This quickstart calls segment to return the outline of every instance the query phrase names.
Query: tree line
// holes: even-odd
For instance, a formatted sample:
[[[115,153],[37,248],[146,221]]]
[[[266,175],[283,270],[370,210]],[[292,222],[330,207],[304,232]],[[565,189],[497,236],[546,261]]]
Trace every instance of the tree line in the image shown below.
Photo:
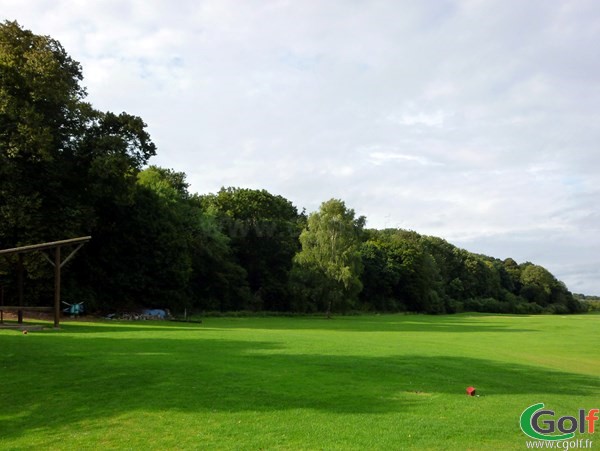
[[[584,311],[600,311],[600,296],[594,295],[587,295],[579,293],[574,293],[573,295],[575,299],[581,303],[583,307]]]
[[[87,235],[94,236],[64,272],[63,298],[70,302],[85,302],[89,309],[101,311],[129,310],[144,307],[170,308],[174,311],[262,311],[307,313],[360,311],[448,313],[466,311],[529,313],[582,311],[581,303],[545,268],[528,262],[520,264],[511,259],[501,260],[460,249],[442,239],[399,229],[374,230],[365,227],[366,221],[337,198],[324,202],[316,212],[299,211],[288,199],[265,191],[230,187],[208,195],[191,193],[184,173],[148,164],[157,151],[140,117],[99,111],[86,101],[81,66],[69,56],[58,41],[23,29],[17,22],[0,23],[0,249]],[[26,297],[30,305],[47,303],[51,298],[51,273],[42,255],[30,254],[25,257]],[[0,261],[0,280],[6,304],[16,297],[15,259],[4,259]]]

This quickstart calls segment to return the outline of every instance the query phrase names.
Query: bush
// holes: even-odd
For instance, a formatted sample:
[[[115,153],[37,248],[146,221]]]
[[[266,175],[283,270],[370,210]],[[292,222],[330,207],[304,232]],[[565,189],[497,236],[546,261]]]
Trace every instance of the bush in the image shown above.
[[[570,313],[569,309],[566,305],[562,304],[549,304],[543,311],[544,313],[553,314],[566,314]]]
[[[582,313],[588,311],[585,305],[580,301],[571,295],[567,301],[566,306],[567,309],[569,313]]]
[[[427,299],[424,307],[426,313],[433,314],[442,314],[446,313],[445,306],[443,301],[435,290],[430,290],[427,294]]]
[[[446,302],[446,309],[447,313],[460,313],[464,312],[464,304],[463,302],[452,299],[448,299]]]
[[[582,305],[584,309],[583,311],[590,311],[588,312],[595,311],[600,311],[600,301],[592,300],[593,301],[587,300],[585,300],[580,302]]]
[[[543,312],[543,307],[536,303],[520,303],[515,306],[515,310],[514,313],[521,314],[539,314]]]
[[[511,313],[512,311],[511,305],[507,302],[503,302],[493,298],[474,298],[464,301],[464,311],[470,311],[488,313]]]

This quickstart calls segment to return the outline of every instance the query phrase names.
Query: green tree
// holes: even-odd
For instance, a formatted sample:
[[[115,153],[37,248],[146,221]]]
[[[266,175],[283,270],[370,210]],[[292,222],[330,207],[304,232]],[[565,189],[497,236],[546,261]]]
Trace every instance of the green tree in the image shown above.
[[[187,200],[191,197],[188,191],[189,185],[186,181],[187,177],[185,173],[152,165],[142,171],[137,176],[138,184],[149,188],[162,198],[169,204],[176,204]]]
[[[428,248],[426,238],[413,231],[409,231],[397,229],[386,229],[376,234],[378,240],[388,244],[388,257],[394,261],[399,271],[397,284],[393,288],[394,297],[409,310],[431,313],[444,313],[444,297],[442,292],[439,269],[434,258]]]
[[[66,180],[73,175],[65,157],[72,153],[87,122],[90,109],[83,101],[85,90],[79,85],[82,78],[80,65],[69,57],[58,41],[46,36],[39,36],[21,28],[18,23],[6,21],[0,25],[0,244],[14,245],[56,238],[82,229],[81,203],[74,199],[67,206],[63,202],[67,189],[64,185]]]
[[[543,307],[549,304],[551,299],[552,289],[556,282],[555,278],[543,267],[529,263],[523,265],[521,273],[521,294],[527,301],[537,303]]]
[[[216,194],[204,196],[202,200],[207,209],[215,214],[221,224],[223,232],[229,237],[232,250],[240,266],[246,271],[248,283],[253,296],[251,304],[245,307],[257,310],[285,311],[291,309],[288,290],[289,278],[293,257],[299,249],[298,239],[302,217],[290,201],[280,196],[271,194],[265,190],[256,190],[240,188],[223,188]]]
[[[108,274],[118,276],[114,271],[124,253],[124,248],[112,251],[117,260],[100,264],[97,253],[107,251],[119,241],[112,240],[123,217],[123,210],[136,203],[136,175],[156,150],[140,118],[123,113],[119,115],[95,111],[85,100],[85,91],[81,84],[82,76],[80,64],[71,59],[57,40],[22,29],[16,22],[5,22],[0,25],[0,248],[61,239],[87,234],[94,235],[93,244],[85,247],[78,256],[78,268],[87,266],[90,270],[99,270],[98,265],[104,264]],[[39,264],[41,257],[33,256],[27,259],[27,270],[30,278],[48,277],[51,272]],[[76,270],[66,272],[65,289],[82,294],[86,290],[81,279],[73,280]],[[86,288],[101,290],[106,281],[96,280]]]
[[[504,284],[512,293],[517,294],[520,292],[521,286],[521,268],[515,260],[511,258],[507,258],[502,262],[509,280]]]
[[[249,303],[251,298],[246,279],[247,275],[244,269],[237,264],[231,250],[229,238],[221,232],[216,218],[203,209],[201,198],[189,194],[185,173],[154,166],[151,166],[138,174],[138,184],[151,190],[160,200],[160,204],[155,206],[153,220],[161,209],[168,218],[165,227],[157,227],[159,241],[155,245],[162,261],[168,255],[172,256],[171,263],[166,262],[165,274],[173,273],[167,279],[161,282],[161,286],[168,287],[173,281],[177,282],[179,299],[184,299],[185,308],[200,310],[239,310]],[[175,295],[169,299],[178,299]],[[148,261],[156,261],[155,257]]]
[[[360,252],[363,269],[361,277],[363,288],[360,294],[361,303],[369,310],[384,311],[395,311],[402,310],[402,305],[395,295],[395,290],[401,279],[401,260],[397,259],[390,244],[379,240],[374,236],[360,245]],[[376,233],[371,231],[372,234]]]
[[[190,281],[190,289],[193,299],[192,308],[204,311],[232,311],[245,309],[252,302],[252,296],[248,283],[248,278],[246,270],[240,266],[230,246],[231,240],[222,231],[218,220],[209,212],[205,211],[201,199],[193,195],[190,200],[193,210],[192,233],[190,247],[192,258],[192,275]]]
[[[359,249],[361,240],[361,236],[365,223],[365,217],[355,218],[354,210],[348,209],[342,200],[332,199],[321,204],[319,211],[309,215],[307,225],[300,236],[302,248],[295,258],[295,263],[300,267],[298,271],[312,273],[319,283],[319,287],[314,287],[320,296],[320,304],[324,306],[328,317],[336,306],[350,306],[354,304],[362,287],[360,277],[362,266]]]

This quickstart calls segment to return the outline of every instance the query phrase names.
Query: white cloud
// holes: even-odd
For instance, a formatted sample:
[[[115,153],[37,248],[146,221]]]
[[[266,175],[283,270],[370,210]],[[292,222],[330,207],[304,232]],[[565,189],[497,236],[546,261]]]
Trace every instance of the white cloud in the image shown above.
[[[439,110],[432,113],[421,112],[413,113],[403,113],[399,115],[391,114],[387,116],[387,119],[394,123],[401,125],[408,126],[423,125],[429,127],[440,127],[444,125],[446,116],[442,111]]]
[[[442,163],[435,163],[424,157],[413,155],[404,154],[393,151],[377,150],[379,151],[373,151],[369,153],[369,159],[371,163],[378,166],[386,163],[401,162],[411,162],[416,163],[420,165],[426,166],[433,165],[439,165]]]

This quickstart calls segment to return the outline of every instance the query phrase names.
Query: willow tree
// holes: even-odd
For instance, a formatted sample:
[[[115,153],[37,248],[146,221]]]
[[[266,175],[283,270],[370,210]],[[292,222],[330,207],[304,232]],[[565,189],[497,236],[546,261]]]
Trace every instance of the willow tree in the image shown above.
[[[321,204],[319,211],[310,214],[306,227],[300,235],[302,249],[295,257],[296,273],[302,273],[304,277],[300,277],[309,288],[312,296],[316,298],[318,303],[325,308],[328,317],[330,317],[332,310],[338,306],[348,307],[354,304],[362,287],[360,276],[362,269],[361,257],[359,251],[361,236],[365,223],[365,218],[361,216],[356,219],[354,210],[348,209],[342,200],[332,199]]]

